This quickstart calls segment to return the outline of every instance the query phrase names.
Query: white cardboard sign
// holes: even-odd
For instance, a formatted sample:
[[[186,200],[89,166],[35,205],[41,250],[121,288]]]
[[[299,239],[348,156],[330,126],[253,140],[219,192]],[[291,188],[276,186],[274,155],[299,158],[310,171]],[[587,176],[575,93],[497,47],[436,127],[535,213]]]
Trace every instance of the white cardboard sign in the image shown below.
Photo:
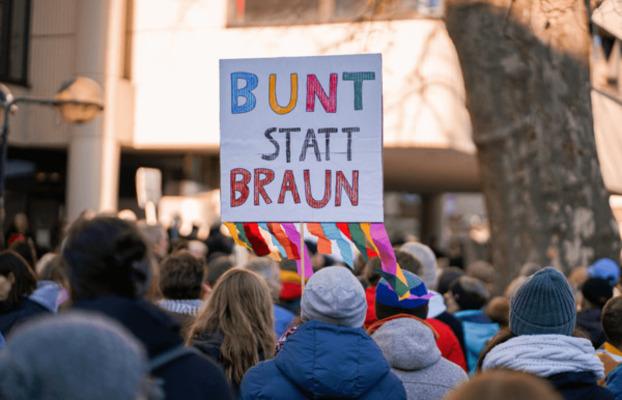
[[[361,55],[220,60],[221,204],[222,220],[234,222],[383,222],[382,142],[382,78],[380,54]]]

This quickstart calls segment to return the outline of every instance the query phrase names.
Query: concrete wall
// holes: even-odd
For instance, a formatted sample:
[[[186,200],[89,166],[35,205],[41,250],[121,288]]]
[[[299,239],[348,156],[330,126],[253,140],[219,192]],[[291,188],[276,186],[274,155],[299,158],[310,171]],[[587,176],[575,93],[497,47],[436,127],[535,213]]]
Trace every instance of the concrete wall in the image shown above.
[[[218,59],[368,53],[383,53],[384,110],[384,140],[387,147],[414,147],[450,148],[473,154],[474,147],[470,137],[470,121],[464,105],[464,89],[456,53],[441,20],[430,19],[267,27],[226,28],[226,0],[136,0],[134,13],[133,50],[133,78],[136,90],[134,130],[134,146],[140,148],[200,148],[217,150],[219,140],[219,85]]]

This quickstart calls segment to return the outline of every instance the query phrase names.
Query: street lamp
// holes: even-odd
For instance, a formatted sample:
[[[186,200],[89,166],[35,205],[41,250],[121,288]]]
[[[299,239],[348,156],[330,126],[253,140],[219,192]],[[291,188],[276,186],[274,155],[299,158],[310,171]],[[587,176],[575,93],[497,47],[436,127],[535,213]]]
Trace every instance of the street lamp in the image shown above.
[[[103,90],[97,82],[89,78],[83,77],[77,77],[63,84],[56,94],[53,99],[49,99],[29,97],[14,97],[7,86],[0,83],[0,107],[4,109],[2,129],[0,140],[0,243],[4,249],[4,235],[5,205],[4,192],[6,172],[6,161],[9,115],[17,111],[17,103],[23,103],[47,105],[55,106],[62,117],[70,123],[85,123],[94,119],[103,109]]]

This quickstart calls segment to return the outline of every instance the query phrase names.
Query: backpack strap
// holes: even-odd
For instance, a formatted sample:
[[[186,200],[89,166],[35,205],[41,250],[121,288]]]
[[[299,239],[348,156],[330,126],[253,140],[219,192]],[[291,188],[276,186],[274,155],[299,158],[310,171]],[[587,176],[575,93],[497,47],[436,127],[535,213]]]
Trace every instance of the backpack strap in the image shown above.
[[[178,345],[155,356],[149,360],[149,370],[153,372],[155,370],[173,361],[186,355],[195,354],[199,355],[200,354],[198,350],[191,346]]]

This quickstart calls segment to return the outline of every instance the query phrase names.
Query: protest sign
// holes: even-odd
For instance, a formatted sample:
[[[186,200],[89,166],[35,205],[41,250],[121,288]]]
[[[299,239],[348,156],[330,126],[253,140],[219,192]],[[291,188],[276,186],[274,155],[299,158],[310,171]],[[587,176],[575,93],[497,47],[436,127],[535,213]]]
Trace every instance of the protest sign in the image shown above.
[[[383,222],[382,142],[382,85],[381,56],[377,54],[362,55],[220,60],[221,199],[222,220],[236,222]]]

